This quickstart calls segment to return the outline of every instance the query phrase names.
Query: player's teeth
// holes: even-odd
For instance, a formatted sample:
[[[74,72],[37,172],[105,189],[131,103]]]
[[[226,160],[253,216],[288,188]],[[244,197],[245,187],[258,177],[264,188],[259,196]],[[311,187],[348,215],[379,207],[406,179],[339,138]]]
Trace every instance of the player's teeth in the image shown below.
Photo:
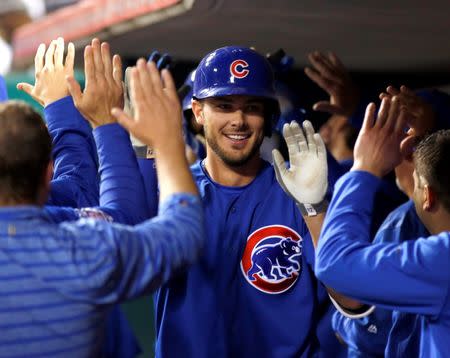
[[[228,135],[229,138],[236,140],[241,140],[246,138],[246,136],[240,135]]]

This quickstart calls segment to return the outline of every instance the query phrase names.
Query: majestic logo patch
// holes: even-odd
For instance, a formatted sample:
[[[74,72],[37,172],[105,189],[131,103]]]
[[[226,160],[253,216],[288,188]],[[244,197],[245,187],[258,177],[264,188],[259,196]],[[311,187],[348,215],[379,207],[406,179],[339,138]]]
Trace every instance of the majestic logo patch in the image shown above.
[[[301,271],[302,239],[298,233],[287,227],[280,225],[273,225],[260,228],[255,231],[247,238],[247,242],[241,262],[241,270],[246,280],[254,287],[263,292],[271,294],[278,294],[290,289],[299,277]]]
[[[245,78],[248,74],[251,71],[245,68],[249,67],[248,63],[244,60],[236,60],[231,63],[230,67],[230,71],[231,75],[239,79]]]

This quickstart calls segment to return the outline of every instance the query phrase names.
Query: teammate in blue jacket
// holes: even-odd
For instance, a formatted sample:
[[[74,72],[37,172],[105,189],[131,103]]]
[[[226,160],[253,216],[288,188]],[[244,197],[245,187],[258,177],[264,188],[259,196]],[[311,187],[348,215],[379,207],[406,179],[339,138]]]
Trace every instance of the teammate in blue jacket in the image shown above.
[[[336,313],[333,318],[333,327],[349,347],[349,357],[358,357],[362,356],[381,357],[417,356],[419,354],[420,316],[414,314],[387,310],[377,307],[370,315],[357,319],[350,318],[348,314]],[[416,145],[417,139],[427,133],[448,127],[450,108],[450,97],[439,91],[427,89],[414,92],[404,86],[399,89],[389,86],[385,93],[381,94],[380,98],[396,95],[400,102],[409,113],[409,123],[410,129],[408,139],[403,141],[402,150],[403,160],[395,169],[398,186],[412,199],[414,191],[412,153],[412,149]],[[393,242],[399,243],[403,241],[429,236],[428,232],[416,214],[413,201],[409,201],[392,212],[386,219],[378,231],[373,241],[374,243]]]
[[[374,104],[368,106],[362,129],[355,147],[355,163],[351,172],[345,175],[338,183],[323,227],[316,257],[316,275],[325,283],[342,293],[369,304],[374,304],[380,307],[419,315],[420,335],[420,357],[448,356],[448,348],[450,307],[447,299],[449,284],[449,254],[450,190],[448,186],[450,174],[446,160],[450,154],[450,131],[438,131],[420,143],[414,154],[414,188],[413,199],[418,216],[432,236],[401,243],[383,243],[371,245],[369,231],[374,193],[383,175],[394,168],[401,161],[400,144],[404,137],[405,113],[399,104],[399,100],[395,97],[383,99],[376,122]]]
[[[17,84],[18,89],[25,91],[44,107],[44,116],[52,141],[52,157],[54,170],[47,205],[62,206],[77,208],[99,206],[99,194],[97,152],[92,132],[92,128],[75,107],[72,99],[67,88],[65,76],[73,75],[73,71],[75,51],[73,44],[69,43],[67,47],[67,53],[64,57],[64,38],[59,38],[50,43],[47,49],[44,44],[39,46],[35,58],[35,85],[24,83]],[[116,305],[108,317],[108,323],[106,327],[105,357],[135,357],[141,350],[133,333],[121,310]],[[145,216],[130,216],[130,220],[124,223],[132,225],[144,220]],[[101,48],[98,40],[94,39],[94,53]],[[99,105],[103,97],[103,92],[98,94],[97,99]],[[95,212],[91,210],[91,216]],[[92,82],[91,78],[86,79]]]
[[[121,123],[146,143],[152,143],[156,151],[161,191],[160,217],[132,228],[103,221],[86,219],[71,223],[55,224],[55,222],[79,215],[75,208],[41,208],[46,199],[52,172],[50,138],[41,118],[27,106],[10,102],[0,108],[0,119],[2,123],[0,154],[4,168],[1,172],[1,187],[0,232],[3,237],[0,244],[0,257],[2,268],[0,295],[1,357],[58,356],[62,357],[99,356],[103,337],[104,318],[112,304],[149,292],[167,280],[173,271],[182,268],[197,257],[203,241],[201,204],[184,156],[180,112],[175,86],[169,73],[164,72],[162,81],[154,65],[140,61],[134,71],[132,88],[137,94],[136,117],[131,119],[116,111]],[[143,205],[133,194],[138,182],[125,183],[128,177],[140,177],[130,143],[122,139],[128,135],[123,131],[111,138],[110,142],[98,142],[101,180],[100,204],[105,206],[94,211],[95,215],[124,217],[138,205]],[[93,103],[92,93],[79,93],[72,78],[71,89],[75,95],[75,101],[91,121],[99,126],[93,131],[96,136],[115,133],[117,124],[102,124],[113,121],[108,107],[89,106]],[[172,166],[178,167],[177,176],[172,176]],[[123,154],[123,158],[112,150],[112,145]],[[16,148],[15,155],[10,155],[10,147]],[[81,211],[89,217],[92,211]],[[114,77],[118,87],[122,83]]]
[[[299,189],[304,195],[303,216],[293,199],[284,193],[277,181],[274,168],[260,158],[259,149],[265,134],[270,134],[271,126],[279,111],[274,91],[271,66],[263,56],[247,48],[229,46],[218,49],[203,58],[196,70],[193,93],[192,110],[197,120],[204,128],[207,152],[207,158],[191,167],[202,198],[206,220],[206,244],[204,253],[199,262],[161,288],[155,298],[157,326],[156,357],[292,357],[306,357],[317,353],[319,345],[316,334],[322,303],[328,303],[324,287],[316,280],[313,272],[314,254],[313,238],[317,238],[326,205],[322,201],[327,189],[326,171],[316,170],[313,158],[317,157],[319,147],[321,156],[325,154],[323,143],[314,134],[311,123],[305,124],[311,151],[306,153],[304,158],[296,161],[296,165],[314,164],[304,172],[314,175],[314,180],[308,177]],[[297,145],[291,131],[302,131],[298,125],[286,128],[290,145]]]

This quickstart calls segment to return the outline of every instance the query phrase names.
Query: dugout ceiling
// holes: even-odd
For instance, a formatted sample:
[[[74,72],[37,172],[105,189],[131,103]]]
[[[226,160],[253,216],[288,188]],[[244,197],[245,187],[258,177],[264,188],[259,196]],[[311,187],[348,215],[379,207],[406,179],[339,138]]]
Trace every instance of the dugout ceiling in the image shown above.
[[[39,43],[60,35],[75,41],[80,49],[94,35],[110,42],[114,51],[126,57],[146,56],[154,49],[169,53],[182,60],[195,61],[214,48],[230,44],[253,46],[262,52],[269,52],[281,47],[295,58],[298,66],[306,64],[306,54],[313,49],[335,51],[352,71],[372,71],[433,72],[450,73],[450,0],[400,0],[396,1],[322,0],[154,0],[85,0],[75,6],[63,9],[38,22],[26,26],[17,32],[14,40],[15,64],[20,67],[31,64],[33,55]]]

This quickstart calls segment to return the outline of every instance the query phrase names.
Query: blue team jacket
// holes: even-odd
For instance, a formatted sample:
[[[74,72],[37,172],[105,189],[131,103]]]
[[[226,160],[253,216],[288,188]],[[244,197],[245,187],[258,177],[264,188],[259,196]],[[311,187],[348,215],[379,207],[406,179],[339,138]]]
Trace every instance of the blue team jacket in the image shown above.
[[[371,244],[369,231],[375,190],[380,183],[379,179],[366,172],[350,172],[341,178],[337,184],[322,231],[316,255],[316,275],[323,282],[341,293],[362,301],[382,308],[421,315],[419,319],[420,331],[420,357],[442,357],[450,355],[448,342],[450,338],[450,301],[448,297],[450,263],[448,259],[450,251],[450,232],[444,232],[438,235],[399,243],[387,243]]]
[[[347,344],[349,348],[349,357],[402,357],[419,356],[418,335],[421,326],[415,323],[420,318],[415,314],[395,312],[394,317],[392,311],[376,307],[376,310],[368,316],[360,319],[350,319],[337,312],[333,315],[333,328]],[[408,240],[413,240],[419,237],[425,237],[430,235],[417,216],[413,201],[409,201],[392,212],[386,219],[378,231],[373,241],[375,243],[398,243]]]

